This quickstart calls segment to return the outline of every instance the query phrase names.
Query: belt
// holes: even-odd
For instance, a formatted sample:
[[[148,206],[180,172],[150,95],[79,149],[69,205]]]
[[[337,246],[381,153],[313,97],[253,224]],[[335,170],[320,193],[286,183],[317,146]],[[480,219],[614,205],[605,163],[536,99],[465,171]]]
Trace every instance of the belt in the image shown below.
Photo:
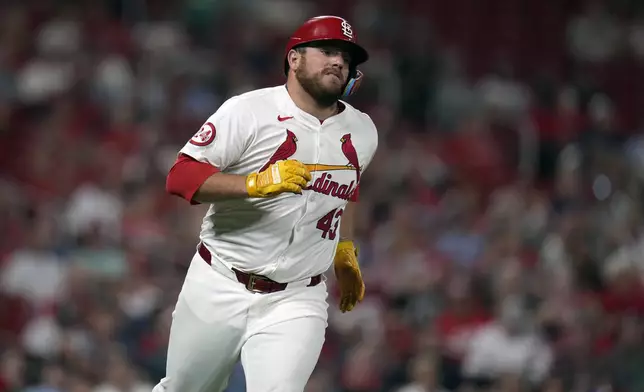
[[[264,276],[244,272],[232,267],[232,269],[237,279],[237,280],[245,286],[248,291],[259,293],[272,293],[282,291],[286,289],[289,283],[280,283],[272,280]],[[212,265],[212,255],[202,242],[198,248],[198,253],[208,265]],[[310,282],[307,287],[317,286],[322,280],[322,275],[317,275],[312,277]]]

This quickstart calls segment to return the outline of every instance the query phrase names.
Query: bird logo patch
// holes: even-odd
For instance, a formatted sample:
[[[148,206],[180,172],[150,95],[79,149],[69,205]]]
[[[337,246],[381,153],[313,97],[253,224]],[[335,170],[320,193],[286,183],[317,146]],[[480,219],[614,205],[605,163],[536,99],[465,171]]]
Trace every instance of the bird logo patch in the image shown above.
[[[351,134],[345,134],[340,140],[342,144],[341,148],[344,155],[347,159],[350,166],[354,168],[356,172],[356,183],[360,183],[360,178],[361,170],[358,158],[358,155],[354,146],[351,139]]]
[[[295,154],[297,147],[297,138],[295,134],[291,131],[287,129],[286,132],[286,138],[273,154],[266,164],[260,169],[260,173],[267,169],[270,165],[275,163],[281,160],[286,160]]]

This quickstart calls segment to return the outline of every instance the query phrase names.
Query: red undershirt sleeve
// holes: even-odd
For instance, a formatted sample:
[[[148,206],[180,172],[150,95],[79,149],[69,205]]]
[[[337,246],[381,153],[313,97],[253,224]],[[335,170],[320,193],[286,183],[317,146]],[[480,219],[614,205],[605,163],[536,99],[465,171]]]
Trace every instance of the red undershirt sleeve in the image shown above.
[[[169,194],[178,196],[188,201],[193,205],[201,204],[193,200],[194,195],[202,184],[211,176],[219,171],[219,169],[207,163],[200,162],[185,154],[180,154],[170,170],[166,179],[166,190]]]

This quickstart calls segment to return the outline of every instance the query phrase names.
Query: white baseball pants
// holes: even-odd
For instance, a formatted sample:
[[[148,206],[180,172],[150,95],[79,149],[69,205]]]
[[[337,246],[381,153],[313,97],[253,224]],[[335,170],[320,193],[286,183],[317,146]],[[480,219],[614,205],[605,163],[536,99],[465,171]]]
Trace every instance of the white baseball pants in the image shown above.
[[[284,291],[268,294],[252,293],[236,280],[233,273],[213,259],[211,267],[196,253],[191,263],[174,311],[170,334],[165,377],[154,387],[153,392],[221,392],[226,388],[230,374],[236,362],[240,359],[245,372],[247,392],[302,392],[317,363],[324,340],[327,323],[327,289],[324,281],[314,287],[306,287],[309,281],[290,284]]]

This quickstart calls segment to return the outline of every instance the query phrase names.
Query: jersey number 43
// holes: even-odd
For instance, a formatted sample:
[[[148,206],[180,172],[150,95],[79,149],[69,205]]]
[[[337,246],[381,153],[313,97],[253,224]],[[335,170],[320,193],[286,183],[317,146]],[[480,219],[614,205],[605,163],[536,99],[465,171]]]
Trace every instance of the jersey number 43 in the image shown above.
[[[318,220],[316,227],[322,231],[321,237],[325,239],[334,240],[336,237],[338,228],[340,223],[340,219],[342,215],[343,209],[338,208],[332,210],[328,213]]]

